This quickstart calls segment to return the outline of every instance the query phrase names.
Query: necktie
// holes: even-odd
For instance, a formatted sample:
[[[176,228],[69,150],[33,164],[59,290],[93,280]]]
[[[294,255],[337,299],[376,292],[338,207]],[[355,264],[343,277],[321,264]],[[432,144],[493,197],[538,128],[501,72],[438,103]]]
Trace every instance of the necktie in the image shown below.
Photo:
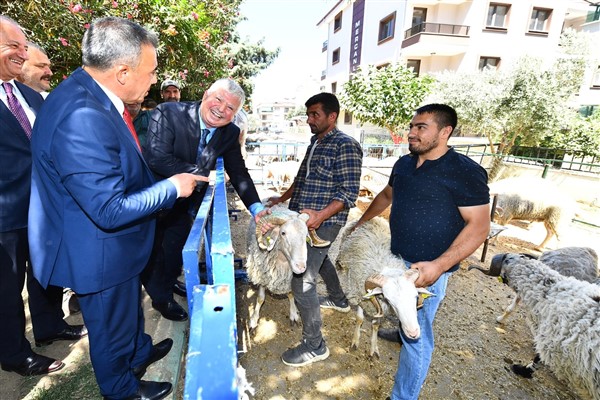
[[[209,129],[201,129],[201,135],[199,144],[198,148],[197,159],[197,164],[200,164],[201,159],[201,155],[203,151],[204,148],[206,147],[207,139],[209,133]]]
[[[13,88],[11,83],[5,82],[2,85],[6,92],[8,101],[9,108],[27,135],[28,139],[31,139],[31,135],[32,129],[30,122],[24,110],[16,96],[13,93]]]
[[[141,146],[136,132],[133,123],[131,116],[127,109],[128,108],[125,108],[123,113],[123,117],[125,122],[131,133],[137,145],[139,150],[141,151]]]

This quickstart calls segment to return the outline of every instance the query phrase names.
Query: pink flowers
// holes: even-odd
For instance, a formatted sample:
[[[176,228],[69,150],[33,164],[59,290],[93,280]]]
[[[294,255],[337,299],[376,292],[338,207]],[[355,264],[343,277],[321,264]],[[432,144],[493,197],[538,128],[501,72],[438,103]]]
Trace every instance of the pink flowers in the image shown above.
[[[71,12],[74,13],[80,13],[78,12],[82,11],[83,7],[82,8],[81,4],[77,4],[75,5],[71,8]]]
[[[191,12],[191,15],[193,19],[197,21],[199,17],[197,13],[195,12]]]
[[[60,43],[61,41],[62,46],[65,46],[66,47],[71,45],[69,44],[67,39],[62,37],[59,37]]]
[[[113,1],[112,3],[112,7],[114,8],[118,8],[118,4],[117,1]]]

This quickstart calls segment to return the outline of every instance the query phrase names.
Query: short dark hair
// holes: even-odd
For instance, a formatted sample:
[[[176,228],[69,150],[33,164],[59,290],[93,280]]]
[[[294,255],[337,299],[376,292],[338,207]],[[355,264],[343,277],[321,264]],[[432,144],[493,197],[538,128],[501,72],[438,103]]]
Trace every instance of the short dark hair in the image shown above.
[[[323,92],[309,98],[306,102],[305,105],[307,109],[312,106],[316,104],[321,104],[324,112],[328,115],[334,112],[339,116],[340,109],[340,105],[338,100],[336,96],[331,93]]]
[[[416,115],[427,114],[433,114],[435,120],[439,128],[443,128],[447,126],[451,126],[452,130],[451,134],[453,133],[457,125],[458,120],[456,110],[450,106],[445,104],[434,103],[420,107],[415,111]]]

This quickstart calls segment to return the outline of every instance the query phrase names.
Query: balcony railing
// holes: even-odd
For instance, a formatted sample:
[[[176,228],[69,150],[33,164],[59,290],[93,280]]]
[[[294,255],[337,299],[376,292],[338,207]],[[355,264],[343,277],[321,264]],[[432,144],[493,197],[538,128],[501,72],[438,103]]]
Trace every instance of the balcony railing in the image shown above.
[[[404,39],[407,39],[420,33],[431,33],[448,35],[463,36],[468,36],[470,27],[469,26],[448,24],[433,23],[425,22],[420,24],[416,25],[405,31]]]

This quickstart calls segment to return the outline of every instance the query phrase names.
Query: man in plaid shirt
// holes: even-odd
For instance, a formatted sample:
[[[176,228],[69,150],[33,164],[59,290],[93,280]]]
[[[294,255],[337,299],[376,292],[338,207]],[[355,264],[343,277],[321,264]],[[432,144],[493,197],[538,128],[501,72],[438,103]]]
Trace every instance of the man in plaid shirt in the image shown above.
[[[342,226],[346,223],[349,209],[355,205],[359,189],[362,164],[362,148],[356,140],[337,129],[336,124],[340,109],[336,96],[330,93],[320,93],[308,99],[306,103],[308,121],[313,136],[293,184],[282,196],[269,199],[272,205],[291,199],[289,205],[291,210],[309,214],[307,225],[309,229],[315,229],[320,238],[333,242]],[[303,324],[302,342],[297,346],[284,352],[281,360],[287,365],[298,367],[326,359],[330,354],[321,332],[321,322],[320,307],[332,308],[342,312],[350,311],[347,299],[342,289],[334,266],[328,256],[329,246],[316,248],[308,246],[307,270],[302,274],[294,275],[292,282],[292,290]],[[322,276],[327,288],[328,297],[319,297],[317,293],[317,274]]]

